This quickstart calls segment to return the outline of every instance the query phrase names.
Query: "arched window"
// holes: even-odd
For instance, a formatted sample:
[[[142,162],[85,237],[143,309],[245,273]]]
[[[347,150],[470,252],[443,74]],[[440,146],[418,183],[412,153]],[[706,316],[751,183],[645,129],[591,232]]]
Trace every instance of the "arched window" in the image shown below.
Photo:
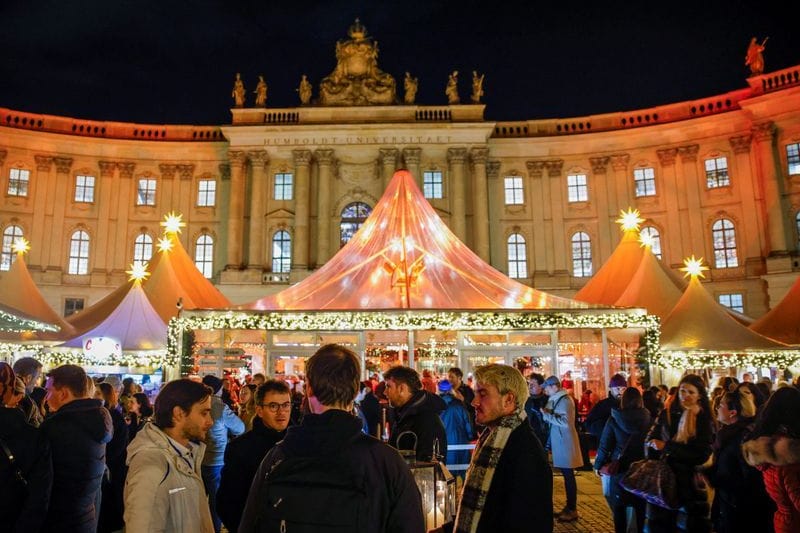
[[[660,259],[662,258],[661,244],[660,239],[660,235],[658,231],[655,227],[651,226],[645,226],[640,230],[640,235],[649,237],[652,241],[651,250],[653,254]]]
[[[734,225],[730,220],[723,218],[714,222],[712,226],[712,237],[715,259],[715,268],[732,268],[738,266],[735,231]]]
[[[136,237],[134,247],[134,256],[133,260],[134,264],[139,264],[143,265],[151,260],[153,253],[153,240],[151,236],[145,233],[142,233]]]
[[[573,277],[588,277],[592,275],[592,262],[591,241],[589,235],[584,232],[577,232],[571,237],[572,250],[573,272]]]
[[[347,205],[342,211],[340,226],[340,247],[343,247],[352,237],[366,220],[370,214],[372,209],[369,205],[361,202],[355,202]]]
[[[9,270],[15,258],[15,254],[12,249],[13,245],[17,239],[24,237],[21,226],[11,225],[3,230],[2,249],[0,253],[0,270],[5,271]]]
[[[508,237],[507,244],[508,266],[508,275],[512,278],[528,278],[527,267],[526,243],[523,236],[517,233],[513,233]]]
[[[88,274],[89,247],[90,245],[88,232],[82,230],[77,230],[72,235],[70,241],[70,246],[68,266],[68,274],[75,275],[84,275]]]
[[[272,240],[272,273],[286,273],[290,272],[291,264],[291,238],[288,232],[284,230],[280,230],[275,233]]]
[[[195,254],[195,264],[204,277],[211,278],[213,274],[213,255],[214,249],[213,238],[207,234],[201,234],[196,241]]]

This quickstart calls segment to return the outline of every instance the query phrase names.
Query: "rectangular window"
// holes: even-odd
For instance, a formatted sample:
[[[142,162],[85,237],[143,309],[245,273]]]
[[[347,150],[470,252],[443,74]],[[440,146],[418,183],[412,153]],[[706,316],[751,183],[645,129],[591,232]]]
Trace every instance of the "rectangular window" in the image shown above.
[[[215,180],[200,180],[198,184],[198,193],[197,206],[204,207],[211,207],[215,206],[216,182]]]
[[[93,203],[94,199],[95,176],[78,175],[76,176],[75,193],[75,202],[84,203]]]
[[[508,176],[504,178],[505,201],[505,205],[522,205],[524,202],[523,179],[521,176]]]
[[[275,173],[274,190],[274,200],[292,200],[293,196],[293,173]]]
[[[64,304],[64,316],[67,317],[84,309],[84,298],[66,298]]]
[[[588,195],[587,176],[584,174],[567,175],[568,187],[568,202],[583,202],[588,201]]]
[[[718,300],[720,304],[731,309],[740,313],[744,313],[743,298],[743,294],[739,293],[731,293],[729,294],[722,294],[718,295]]]
[[[787,153],[788,171],[788,175],[800,175],[800,143],[788,144],[786,148]]]
[[[8,195],[13,196],[28,197],[28,190],[30,171],[25,169],[11,168],[9,176]]]
[[[156,179],[148,178],[143,178],[138,180],[137,203],[136,205],[145,206],[155,206],[156,202]]]
[[[423,193],[425,198],[430,199],[443,199],[443,176],[441,171],[425,171],[423,174]]]
[[[642,168],[634,169],[635,192],[635,196],[638,197],[655,196],[656,192],[655,184],[654,169],[649,167],[647,168]]]
[[[707,182],[707,187],[708,189],[730,186],[727,161],[727,157],[719,157],[705,160],[705,167]]]

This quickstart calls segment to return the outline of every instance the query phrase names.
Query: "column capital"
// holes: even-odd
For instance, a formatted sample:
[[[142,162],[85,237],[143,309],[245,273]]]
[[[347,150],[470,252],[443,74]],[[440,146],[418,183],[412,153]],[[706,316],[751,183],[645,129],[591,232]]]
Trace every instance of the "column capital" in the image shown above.
[[[674,165],[676,157],[678,150],[675,148],[669,148],[667,149],[660,149],[656,150],[657,156],[662,167]]]
[[[2,166],[4,164],[6,156],[7,156],[7,152],[6,150],[0,149],[0,166]]]
[[[226,181],[230,180],[231,173],[231,169],[230,164],[226,163],[222,163],[218,165],[221,180]]]
[[[749,153],[753,137],[752,133],[746,135],[738,136],[729,138],[729,141],[734,153]]]
[[[421,156],[421,148],[415,147],[410,148],[404,148],[402,151],[403,158],[406,166],[419,164]]]
[[[56,157],[53,159],[55,164],[57,173],[69,173],[71,169],[74,159],[67,157]]]
[[[396,164],[396,161],[400,154],[399,150],[395,148],[379,148],[379,156],[384,165],[392,165]]]
[[[100,171],[101,176],[113,176],[114,173],[117,167],[117,163],[112,161],[99,161],[98,164]]]
[[[599,156],[597,157],[591,157],[589,158],[593,173],[602,175],[607,173],[607,169],[610,158],[609,156]]]
[[[467,154],[467,149],[463,147],[456,147],[454,148],[448,148],[447,153],[447,158],[449,163],[454,164],[462,164],[465,162]]]
[[[294,162],[296,166],[307,166],[311,163],[312,154],[310,150],[304,149],[293,149],[292,152],[294,158]]]
[[[178,164],[176,166],[181,180],[191,180],[193,177],[195,166],[194,164]]]
[[[36,155],[34,156],[37,166],[37,170],[42,171],[46,171],[44,172],[50,171],[53,161],[53,156]]]
[[[493,179],[499,177],[499,173],[501,165],[501,161],[492,160],[494,161],[488,161],[486,165],[486,169],[487,177]]]
[[[231,166],[237,166],[241,167],[246,163],[247,157],[246,152],[238,150],[229,150],[228,153],[228,159]]]
[[[164,179],[170,179],[174,178],[177,168],[177,164],[169,164],[161,163],[158,167],[161,174]]]
[[[116,164],[119,170],[121,178],[132,178],[137,163],[129,162],[120,162]]]
[[[758,123],[752,125],[751,131],[753,135],[757,141],[772,141],[773,138],[776,132],[776,124],[772,121],[766,121]]]
[[[489,152],[488,147],[484,146],[480,146],[478,147],[472,147],[470,150],[470,158],[473,164],[486,164]]]
[[[331,165],[334,161],[334,153],[335,153],[333,149],[316,149],[314,152],[314,158],[318,164],[326,166]]]
[[[616,154],[609,155],[611,161],[612,167],[614,171],[625,171],[629,163],[630,155],[626,153],[620,153]]]
[[[543,174],[545,167],[545,162],[543,161],[530,160],[526,162],[526,166],[528,170],[529,177],[534,178],[541,178]]]
[[[264,165],[268,164],[270,160],[268,152],[265,150],[255,150],[253,151],[248,151],[247,156],[251,162],[252,166],[255,167],[259,166],[263,167]]]
[[[679,154],[682,162],[693,162],[697,160],[697,156],[699,151],[699,144],[689,145],[681,146],[677,148]]]
[[[557,177],[561,175],[563,167],[564,161],[563,159],[557,159],[551,160],[544,161],[545,168],[547,169],[548,175],[550,177]]]

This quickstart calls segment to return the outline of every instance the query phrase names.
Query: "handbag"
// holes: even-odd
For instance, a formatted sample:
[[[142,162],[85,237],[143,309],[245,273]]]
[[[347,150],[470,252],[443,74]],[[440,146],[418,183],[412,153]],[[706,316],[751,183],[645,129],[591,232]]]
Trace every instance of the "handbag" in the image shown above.
[[[676,477],[674,472],[665,459],[645,459],[632,463],[624,477],[620,480],[620,484],[624,489],[654,505],[671,510],[675,510],[679,508]]]
[[[603,465],[599,470],[600,474],[606,476],[612,476],[618,474],[620,469],[620,458],[624,455],[633,436],[631,433],[628,438],[625,445],[617,458]]]

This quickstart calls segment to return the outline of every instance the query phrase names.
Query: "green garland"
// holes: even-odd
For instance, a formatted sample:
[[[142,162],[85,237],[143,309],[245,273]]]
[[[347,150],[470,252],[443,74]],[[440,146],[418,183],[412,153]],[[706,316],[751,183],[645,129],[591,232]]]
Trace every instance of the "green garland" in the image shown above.
[[[735,353],[711,351],[698,352],[668,351],[661,353],[654,362],[658,366],[681,369],[714,368],[772,367],[784,369],[792,367],[800,362],[800,350],[787,349],[778,351],[752,352]]]
[[[58,326],[33,319],[25,318],[0,309],[0,332],[13,332],[34,331],[57,332],[61,329]]]
[[[177,364],[178,358],[162,352],[123,353],[119,355],[113,355],[102,359],[90,358],[80,351],[64,350],[43,352],[37,359],[45,365],[52,368],[65,364],[74,364],[82,366],[118,366],[125,367],[158,368],[165,366],[171,366]]]

